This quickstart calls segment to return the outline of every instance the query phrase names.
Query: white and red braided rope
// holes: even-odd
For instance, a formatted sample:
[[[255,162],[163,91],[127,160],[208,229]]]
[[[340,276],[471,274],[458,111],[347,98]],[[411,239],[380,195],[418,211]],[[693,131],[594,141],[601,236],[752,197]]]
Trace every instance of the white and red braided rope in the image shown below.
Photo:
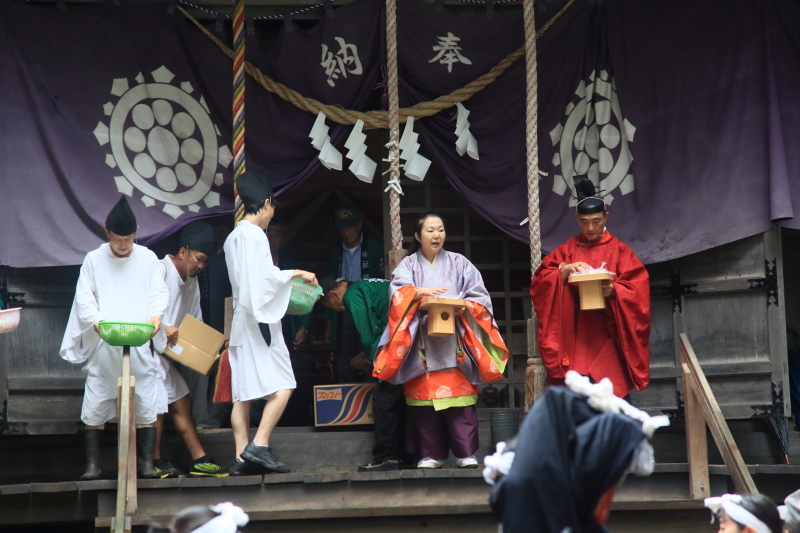
[[[235,215],[235,224],[243,217],[244,209],[236,185],[239,175],[245,171],[245,47],[244,0],[235,0],[233,15],[233,35],[234,49],[233,72],[233,136]]]

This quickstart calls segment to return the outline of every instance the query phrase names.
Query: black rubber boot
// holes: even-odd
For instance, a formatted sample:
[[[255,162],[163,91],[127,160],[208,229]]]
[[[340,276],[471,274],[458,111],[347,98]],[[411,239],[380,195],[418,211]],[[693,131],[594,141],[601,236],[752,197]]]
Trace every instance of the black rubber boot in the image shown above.
[[[100,453],[103,430],[97,429],[88,429],[84,431],[85,443],[86,460],[87,464],[86,471],[81,477],[80,480],[94,480],[99,479],[101,473],[100,466]]]
[[[153,462],[153,458],[157,428],[153,427],[136,428],[137,445],[138,451],[138,469],[139,477],[145,479],[156,479],[161,478],[161,474],[154,469]]]

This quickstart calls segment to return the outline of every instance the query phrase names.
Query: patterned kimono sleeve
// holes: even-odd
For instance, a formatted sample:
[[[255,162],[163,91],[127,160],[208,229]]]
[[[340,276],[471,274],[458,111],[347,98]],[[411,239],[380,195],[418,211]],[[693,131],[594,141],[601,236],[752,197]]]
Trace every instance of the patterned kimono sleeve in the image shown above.
[[[475,301],[466,300],[466,313],[460,317],[465,328],[463,341],[465,350],[471,357],[477,366],[483,380],[487,382],[501,379],[510,354],[490,313],[484,306]]]
[[[373,376],[383,380],[391,379],[399,369],[409,352],[414,340],[411,336],[408,327],[410,320],[414,317],[421,301],[413,301],[416,294],[416,287],[408,285],[400,288],[392,294],[390,304],[387,329],[384,335],[383,344],[379,346],[374,363]]]

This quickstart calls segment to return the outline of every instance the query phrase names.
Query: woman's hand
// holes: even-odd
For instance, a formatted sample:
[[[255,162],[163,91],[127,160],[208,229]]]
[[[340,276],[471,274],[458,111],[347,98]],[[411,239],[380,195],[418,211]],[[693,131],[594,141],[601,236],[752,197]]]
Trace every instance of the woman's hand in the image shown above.
[[[571,274],[576,273],[581,273],[591,268],[591,266],[584,262],[575,262],[577,263],[568,264],[562,263],[559,267],[561,274],[563,282],[566,282]]]
[[[448,288],[428,288],[422,287],[417,289],[416,294],[413,300],[418,300],[424,297],[435,296],[447,292]]]
[[[301,270],[294,270],[292,278],[298,278],[310,285],[314,286],[318,285],[317,279],[314,273]]]

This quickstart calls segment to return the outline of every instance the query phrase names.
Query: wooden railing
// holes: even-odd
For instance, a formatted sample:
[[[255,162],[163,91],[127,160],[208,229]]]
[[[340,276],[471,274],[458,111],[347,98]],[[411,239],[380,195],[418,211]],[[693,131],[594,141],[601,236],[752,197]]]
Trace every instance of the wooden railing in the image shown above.
[[[679,342],[684,393],[684,404],[688,461],[689,465],[690,495],[692,499],[702,499],[710,496],[706,424],[720,452],[738,494],[758,494],[757,489],[736,444],[686,334],[681,334]]]
[[[137,463],[136,440],[135,407],[135,378],[131,375],[130,360],[130,346],[123,346],[123,354],[122,375],[118,380],[118,475],[116,509],[115,516],[112,520],[111,530],[115,533],[129,533],[131,529],[131,516],[137,513]]]

